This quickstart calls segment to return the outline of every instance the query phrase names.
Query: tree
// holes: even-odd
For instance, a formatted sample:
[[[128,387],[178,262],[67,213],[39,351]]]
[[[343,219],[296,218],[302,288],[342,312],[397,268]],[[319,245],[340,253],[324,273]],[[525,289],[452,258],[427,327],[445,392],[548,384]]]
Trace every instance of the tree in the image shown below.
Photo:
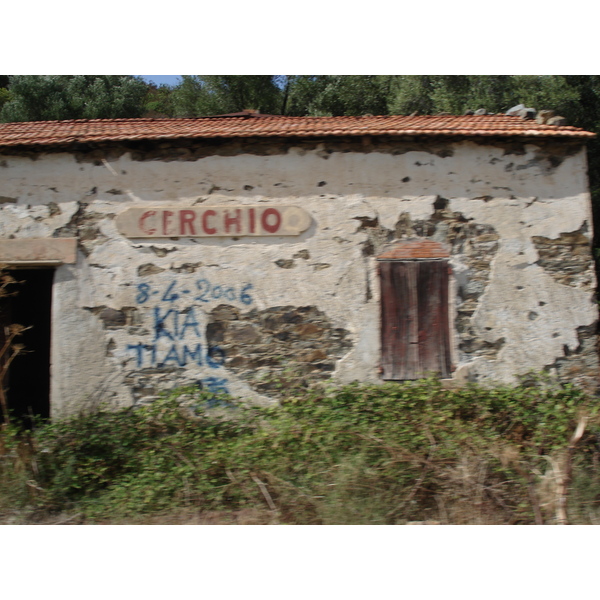
[[[324,87],[318,76],[295,75],[286,75],[277,77],[277,82],[283,93],[280,114],[288,116],[305,116],[312,113],[311,109],[313,99]]]
[[[264,114],[303,116],[333,115],[386,114],[392,76],[330,76],[291,75],[284,76],[262,75],[239,76],[228,75],[224,76],[183,76],[181,83],[172,90],[173,115],[178,116],[202,116],[233,113],[252,108]]]
[[[410,114],[414,112],[418,112],[422,114],[431,114],[435,108],[432,96],[434,88],[432,76],[398,76],[393,80],[391,93],[388,101],[389,105],[389,109],[392,114]]]
[[[575,125],[596,133],[599,136],[587,142],[588,152],[588,171],[592,200],[592,206],[594,215],[595,247],[600,246],[600,121],[600,76],[596,75],[586,76],[574,75],[564,77],[565,81],[577,94],[577,100],[572,102],[567,106],[563,107],[563,114],[570,124]],[[600,264],[598,270],[600,275]]]
[[[149,83],[147,96],[144,105],[144,112],[142,116],[147,117],[156,118],[173,117],[175,113],[173,102],[173,87],[168,85],[162,84],[158,86]]]
[[[289,114],[301,114],[339,116],[348,115],[356,116],[367,114],[388,114],[388,99],[392,77],[388,76],[350,75],[351,76],[330,75],[328,76],[308,76],[291,78]]]
[[[6,122],[25,121],[110,118],[131,118],[140,117],[143,112],[148,86],[142,79],[131,76],[89,75],[66,76],[62,75],[35,76],[27,75],[9,76],[9,85],[10,99],[5,103],[0,112],[0,121]]]
[[[12,97],[8,89],[4,88],[0,88],[0,112],[2,108]]]
[[[7,75],[0,75],[0,112],[4,104],[5,104],[10,100],[12,96],[8,90],[9,76]]]
[[[248,109],[254,109],[264,114],[280,114],[282,91],[276,82],[276,77],[271,75],[252,75],[244,76],[234,75],[208,76],[182,76],[182,82],[172,90],[173,111],[176,116],[191,117],[233,113]]]
[[[389,100],[391,112],[397,114],[409,114],[416,111],[422,114],[435,114],[441,112],[447,112],[453,114],[462,114],[467,110],[476,110],[482,108],[492,113],[504,113],[510,108],[520,103],[537,109],[550,108],[567,117],[578,102],[579,94],[568,82],[566,78],[561,76],[510,76],[506,75],[478,76],[398,76],[393,79],[392,90]]]

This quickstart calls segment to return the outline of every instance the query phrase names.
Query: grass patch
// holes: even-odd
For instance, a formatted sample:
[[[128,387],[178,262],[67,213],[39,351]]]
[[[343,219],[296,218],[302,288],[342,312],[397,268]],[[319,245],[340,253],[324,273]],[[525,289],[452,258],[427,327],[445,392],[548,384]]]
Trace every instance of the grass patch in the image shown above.
[[[149,406],[119,410],[100,409],[95,412],[47,424],[25,433],[6,426],[0,436],[0,515],[22,515],[29,521],[54,515],[77,514],[82,522],[136,522],[175,510],[197,514],[260,513],[270,515],[270,522],[296,524],[392,524],[419,521],[458,523],[594,523],[600,520],[600,482],[597,401],[574,387],[554,387],[539,381],[517,387],[443,389],[436,380],[414,382],[308,388],[291,385],[282,404],[271,408],[248,407],[229,399],[219,410],[191,410],[191,406],[205,407],[209,398],[194,390],[178,390]]]

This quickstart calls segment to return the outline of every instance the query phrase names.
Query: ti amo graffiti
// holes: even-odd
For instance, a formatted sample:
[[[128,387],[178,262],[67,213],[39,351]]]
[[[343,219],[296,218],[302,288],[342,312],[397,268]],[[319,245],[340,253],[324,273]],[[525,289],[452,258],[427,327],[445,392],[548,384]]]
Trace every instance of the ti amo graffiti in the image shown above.
[[[188,331],[195,334],[197,338],[202,336],[199,329],[199,324],[195,316],[194,308],[192,307],[180,312],[174,309],[168,309],[163,312],[160,307],[154,307],[153,312],[153,328],[155,333],[154,342],[163,337],[173,341],[183,339]]]
[[[222,367],[225,361],[225,351],[219,347],[203,345],[201,341],[203,328],[201,324],[202,310],[193,305],[180,309],[177,301],[188,300],[203,304],[213,301],[236,301],[246,305],[254,303],[250,293],[254,285],[248,283],[230,286],[214,284],[206,278],[202,278],[189,285],[174,281],[168,282],[158,290],[148,283],[141,283],[137,285],[136,303],[140,305],[149,304],[154,298],[158,303],[151,307],[153,339],[151,344],[141,342],[127,345],[127,350],[134,353],[138,369],[144,366],[175,366],[198,365],[216,369]]]
[[[151,344],[144,343],[128,344],[127,350],[134,353],[138,369],[144,366],[177,366],[182,367],[191,364],[213,368],[221,368],[225,361],[225,351],[217,346],[207,346],[196,340],[203,338],[201,325],[193,305],[179,311],[169,303],[180,297],[173,290],[175,285],[174,281],[168,286],[161,299],[168,305],[164,308],[159,305],[152,307],[153,339]],[[147,284],[139,284],[137,301],[140,305],[144,303],[152,296],[152,288]],[[252,287],[249,283],[246,287]]]
[[[176,366],[183,367],[189,364],[195,364],[199,366],[207,366],[214,369],[222,367],[225,361],[225,351],[217,346],[209,346],[205,349],[201,343],[180,345],[176,344],[172,344],[166,352],[157,348],[157,344],[145,344],[141,343],[127,345],[127,350],[135,352],[137,367],[152,366],[158,367],[169,366]]]

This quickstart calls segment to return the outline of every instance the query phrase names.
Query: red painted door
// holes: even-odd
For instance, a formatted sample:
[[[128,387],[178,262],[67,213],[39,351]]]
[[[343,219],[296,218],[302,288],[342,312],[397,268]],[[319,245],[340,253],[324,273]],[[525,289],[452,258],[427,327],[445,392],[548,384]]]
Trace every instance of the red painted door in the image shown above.
[[[448,307],[448,263],[444,260],[410,260],[404,261],[380,261],[381,299],[381,330],[383,379],[390,380],[417,379],[432,375],[444,378],[450,376],[451,370]]]

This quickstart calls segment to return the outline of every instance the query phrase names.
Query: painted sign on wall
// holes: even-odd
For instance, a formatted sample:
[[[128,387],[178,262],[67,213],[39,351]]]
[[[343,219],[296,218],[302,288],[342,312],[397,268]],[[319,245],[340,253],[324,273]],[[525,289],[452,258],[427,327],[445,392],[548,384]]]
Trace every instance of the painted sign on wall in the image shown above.
[[[195,237],[282,236],[298,236],[310,226],[311,216],[301,208],[293,206],[207,206],[199,208],[170,206],[172,207],[133,207],[126,210],[117,217],[116,222],[119,232],[128,238]]]
[[[195,286],[177,286],[177,281],[172,281],[162,289],[154,287],[145,282],[138,284],[136,299],[138,305],[152,305],[152,310],[154,337],[151,344],[146,343],[128,344],[127,350],[135,353],[138,368],[172,366],[183,367],[192,363],[201,366],[207,366],[214,369],[222,367],[225,362],[225,351],[218,346],[210,346],[202,340],[205,327],[202,323],[204,313],[196,304],[216,303],[224,301],[240,303],[247,306],[253,303],[251,292],[253,286],[250,282],[237,285],[215,285],[205,277],[195,281]],[[183,300],[184,306],[179,305]]]

